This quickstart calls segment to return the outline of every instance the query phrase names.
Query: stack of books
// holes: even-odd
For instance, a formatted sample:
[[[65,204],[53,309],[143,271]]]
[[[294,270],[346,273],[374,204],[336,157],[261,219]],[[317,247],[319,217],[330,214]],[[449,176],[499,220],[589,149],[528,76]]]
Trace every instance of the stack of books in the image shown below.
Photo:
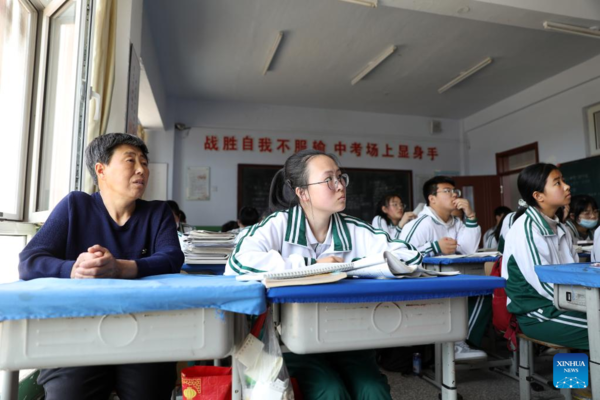
[[[193,230],[188,235],[186,239],[186,244],[184,252],[186,264],[225,264],[230,256],[235,245],[235,234],[227,232],[223,233],[199,230]]]

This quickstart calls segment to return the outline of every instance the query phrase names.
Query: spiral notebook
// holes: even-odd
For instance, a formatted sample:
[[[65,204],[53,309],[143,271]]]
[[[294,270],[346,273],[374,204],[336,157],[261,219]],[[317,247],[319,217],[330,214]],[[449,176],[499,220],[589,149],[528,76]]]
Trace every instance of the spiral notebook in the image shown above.
[[[426,270],[418,265],[409,265],[390,252],[386,251],[379,254],[371,256],[348,263],[322,263],[316,264],[299,269],[274,272],[256,273],[251,273],[239,275],[235,278],[240,281],[265,281],[265,279],[275,279],[280,280],[298,278],[334,272],[346,272],[348,276],[363,278],[370,278],[374,279],[383,278],[395,279],[404,278],[415,278],[439,276],[449,276],[458,274],[458,271],[441,272]]]
[[[354,261],[349,263],[321,263],[312,265],[305,268],[286,271],[239,275],[235,278],[239,281],[247,281],[269,279],[286,279],[297,278],[316,275],[339,271],[344,272],[349,271],[356,268]]]

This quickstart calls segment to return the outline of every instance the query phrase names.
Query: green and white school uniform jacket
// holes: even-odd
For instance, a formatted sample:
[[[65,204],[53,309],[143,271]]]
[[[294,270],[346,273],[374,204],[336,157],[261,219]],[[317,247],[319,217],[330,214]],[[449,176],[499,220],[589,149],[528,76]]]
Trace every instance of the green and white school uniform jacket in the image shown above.
[[[516,212],[512,212],[508,214],[507,214],[503,220],[498,243],[498,252],[503,253],[506,237],[514,222],[514,217],[515,219]]]
[[[563,312],[558,311],[553,305],[554,285],[540,281],[534,268],[537,265],[565,264],[578,262],[578,257],[566,227],[556,219],[552,220],[544,215],[534,207],[528,207],[525,212],[513,225],[507,236],[503,255],[502,270],[502,276],[507,280],[506,289],[508,311],[518,316],[526,316],[532,319],[531,324],[551,319],[558,323],[560,318],[565,319],[564,323],[569,324],[568,316],[559,317]]]
[[[572,237],[574,245],[576,246],[577,245],[579,240],[593,240],[595,235],[595,233],[592,229],[587,231],[587,235],[581,235],[573,221],[569,219],[568,218],[565,224],[569,229],[569,231]]]
[[[592,262],[596,262],[600,261],[600,228],[595,229],[594,237],[594,241],[593,250],[591,254],[591,260]]]
[[[447,223],[440,219],[432,208],[425,206],[417,219],[411,221],[405,225],[400,236],[400,240],[406,241],[414,246],[425,256],[433,256],[442,254],[438,240],[444,237],[450,237],[458,241],[457,253],[462,254],[474,254],[478,248],[481,237],[481,229],[476,219],[470,220],[468,218],[464,224],[458,217],[453,216]]]
[[[402,229],[398,226],[391,224],[388,225],[387,221],[377,214],[373,219],[371,225],[376,228],[387,232],[392,239],[399,239]]]
[[[357,218],[341,213],[333,213],[325,242],[320,245],[312,232],[301,207],[296,206],[288,210],[274,213],[260,223],[253,226],[238,242],[226,266],[225,275],[233,275],[254,272],[271,272],[304,268],[309,265],[315,264],[317,259],[329,256],[343,257],[344,263],[386,251],[390,251],[410,265],[420,265],[423,257],[415,248],[400,240],[392,240],[387,233],[377,229]]]

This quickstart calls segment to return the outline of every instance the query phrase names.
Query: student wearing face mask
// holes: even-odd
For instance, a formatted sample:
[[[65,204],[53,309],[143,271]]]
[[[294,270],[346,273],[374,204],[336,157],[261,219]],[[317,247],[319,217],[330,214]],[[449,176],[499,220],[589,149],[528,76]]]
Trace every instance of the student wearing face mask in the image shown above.
[[[593,240],[594,236],[594,231],[598,224],[598,207],[596,201],[590,195],[577,195],[572,197],[570,208],[569,218],[567,219],[566,224],[570,229],[573,239],[575,246],[579,240]]]

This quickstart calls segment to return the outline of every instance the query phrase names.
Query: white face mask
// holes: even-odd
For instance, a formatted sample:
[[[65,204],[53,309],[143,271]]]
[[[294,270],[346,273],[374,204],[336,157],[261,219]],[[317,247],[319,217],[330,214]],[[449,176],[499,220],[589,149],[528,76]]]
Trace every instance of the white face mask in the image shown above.
[[[588,229],[592,229],[596,227],[598,223],[598,219],[585,219],[581,218],[579,222],[580,225]]]

